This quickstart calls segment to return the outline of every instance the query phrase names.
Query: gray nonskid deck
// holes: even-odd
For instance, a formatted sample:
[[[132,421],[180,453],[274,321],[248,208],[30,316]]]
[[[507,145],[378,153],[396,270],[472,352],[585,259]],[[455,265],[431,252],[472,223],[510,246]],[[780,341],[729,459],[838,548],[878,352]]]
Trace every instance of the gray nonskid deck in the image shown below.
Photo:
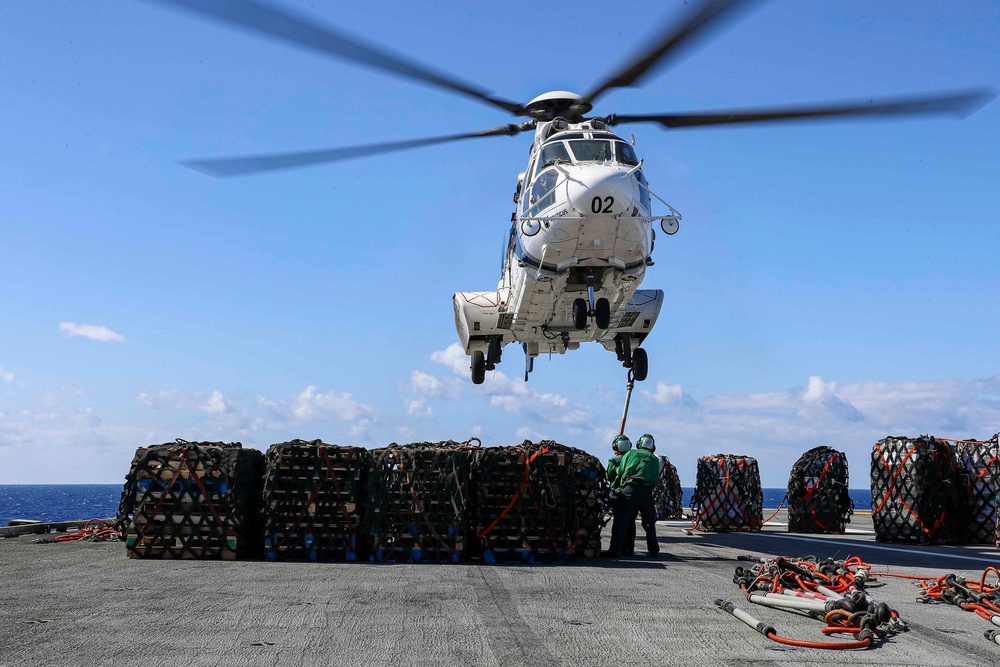
[[[729,600],[776,627],[783,636],[823,641],[818,621],[749,604],[732,582],[737,554],[842,557],[857,555],[874,565],[876,573],[979,575],[986,565],[1000,563],[1000,553],[994,547],[913,547],[875,543],[868,518],[857,516],[848,535],[788,535],[779,515],[761,533],[684,533],[687,522],[660,522],[661,559],[581,560],[569,566],[407,565],[131,560],[120,543],[35,544],[31,537],[0,540],[0,665],[380,665],[561,665],[606,667],[623,664],[734,665],[827,665],[833,660],[846,664],[901,665],[985,665],[1000,659],[1000,647],[983,639],[983,631],[995,627],[975,615],[952,606],[919,604],[913,581],[885,577],[868,588],[873,596],[897,609],[912,629],[868,650],[835,652],[782,646],[759,635],[713,605],[716,598]]]

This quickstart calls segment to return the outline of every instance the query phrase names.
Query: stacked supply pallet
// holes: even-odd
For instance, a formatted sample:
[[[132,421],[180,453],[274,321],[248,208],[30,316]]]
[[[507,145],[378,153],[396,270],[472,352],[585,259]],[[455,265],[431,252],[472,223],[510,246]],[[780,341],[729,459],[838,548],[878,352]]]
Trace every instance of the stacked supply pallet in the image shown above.
[[[116,524],[124,527],[127,555],[134,558],[233,559],[242,556],[258,556],[260,539],[257,517],[261,488],[262,454],[255,450],[243,449],[239,443],[178,442],[137,449],[126,483]]]
[[[676,468],[666,456],[660,456],[660,476],[653,495],[654,505],[656,510],[657,520],[678,519],[682,518],[682,488]]]
[[[1000,516],[997,512],[1000,508],[1000,475],[995,479],[996,495],[994,495],[994,503],[995,533],[994,544],[1000,549]],[[997,433],[986,443],[991,446],[994,452],[1000,452],[1000,433]]]
[[[752,457],[727,454],[701,457],[697,463],[697,482],[691,505],[695,518],[695,526],[701,530],[721,532],[730,531],[759,530],[763,524],[762,511],[763,497],[757,461]]]
[[[362,448],[328,445],[320,440],[307,441],[294,440],[289,442],[272,445],[267,452],[267,468],[263,494],[264,550],[267,559],[281,561],[352,561],[367,558],[365,515],[364,508],[367,478],[371,457],[368,451]]]
[[[961,489],[953,454],[945,442],[925,435],[918,438],[890,437],[878,441],[873,448],[871,462],[872,517],[877,541],[923,544],[955,543],[961,541],[967,522],[967,517]]]
[[[958,470],[961,492],[968,520],[964,537],[965,543],[991,543],[996,539],[997,525],[997,506],[998,484],[1000,480],[1000,462],[998,462],[998,449],[997,436],[988,442],[973,441],[947,441],[951,447]]]
[[[601,550],[601,531],[610,518],[609,490],[603,465],[599,459],[587,452],[551,441],[543,441],[536,444],[526,441],[520,446],[531,452],[544,449],[550,452],[562,452],[566,454],[571,468],[571,484],[573,496],[573,512],[576,529],[576,534],[571,547],[575,557],[598,557]]]
[[[505,562],[565,562],[571,558],[576,531],[571,455],[566,452],[544,446],[483,448],[474,455],[473,476],[475,491],[475,506],[472,528],[476,543],[476,551],[486,563]]]
[[[478,450],[452,441],[438,443],[418,443],[402,446],[394,445],[374,451],[368,498],[369,521],[371,542],[371,560],[378,562],[413,562],[456,563],[463,560],[468,539],[470,496],[470,452]]]
[[[792,467],[787,484],[788,514],[788,531],[796,533],[844,533],[853,513],[854,505],[849,493],[849,472],[846,454],[826,446],[818,446],[804,453]]]

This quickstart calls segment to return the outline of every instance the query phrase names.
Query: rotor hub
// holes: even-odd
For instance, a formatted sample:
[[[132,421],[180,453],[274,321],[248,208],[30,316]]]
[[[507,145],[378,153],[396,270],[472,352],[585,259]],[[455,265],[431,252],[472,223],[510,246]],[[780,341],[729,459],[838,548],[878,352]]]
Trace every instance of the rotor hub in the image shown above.
[[[569,91],[551,91],[533,98],[525,107],[526,113],[537,120],[549,121],[557,117],[562,117],[573,123],[582,122],[583,115],[591,111],[592,105],[577,94]]]

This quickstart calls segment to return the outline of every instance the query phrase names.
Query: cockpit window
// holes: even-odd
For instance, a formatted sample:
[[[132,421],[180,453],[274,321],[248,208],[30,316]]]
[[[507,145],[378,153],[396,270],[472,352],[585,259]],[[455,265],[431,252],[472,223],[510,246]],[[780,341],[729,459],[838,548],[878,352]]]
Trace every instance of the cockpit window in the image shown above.
[[[565,145],[561,142],[555,142],[543,146],[541,153],[541,157],[539,161],[539,169],[555,164],[557,161],[570,162],[570,157]]]
[[[641,170],[636,170],[635,176],[640,185],[639,188],[639,196],[641,205],[644,207],[647,213],[651,211],[651,198],[647,180]]]
[[[628,165],[637,165],[639,162],[632,146],[622,141],[617,141],[615,144],[618,162]]]
[[[613,157],[611,142],[603,140],[576,140],[569,142],[574,155],[577,161],[581,162],[600,161],[611,161]]]

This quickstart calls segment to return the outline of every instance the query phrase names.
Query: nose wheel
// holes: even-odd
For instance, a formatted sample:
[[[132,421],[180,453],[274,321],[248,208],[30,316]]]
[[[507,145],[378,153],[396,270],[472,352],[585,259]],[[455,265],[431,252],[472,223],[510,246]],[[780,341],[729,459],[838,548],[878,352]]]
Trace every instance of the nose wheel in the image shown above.
[[[608,299],[604,298],[598,298],[596,302],[594,311],[595,323],[598,329],[609,329],[611,319],[610,306]]]
[[[593,316],[598,329],[606,329],[610,327],[611,313],[610,304],[608,299],[601,297],[592,302],[592,308],[587,301],[581,298],[574,299],[572,310],[573,325],[575,329],[580,330],[586,329],[589,317]]]
[[[588,305],[586,301],[580,297],[574,300],[572,308],[573,327],[578,330],[582,330],[587,327],[588,313]]]

